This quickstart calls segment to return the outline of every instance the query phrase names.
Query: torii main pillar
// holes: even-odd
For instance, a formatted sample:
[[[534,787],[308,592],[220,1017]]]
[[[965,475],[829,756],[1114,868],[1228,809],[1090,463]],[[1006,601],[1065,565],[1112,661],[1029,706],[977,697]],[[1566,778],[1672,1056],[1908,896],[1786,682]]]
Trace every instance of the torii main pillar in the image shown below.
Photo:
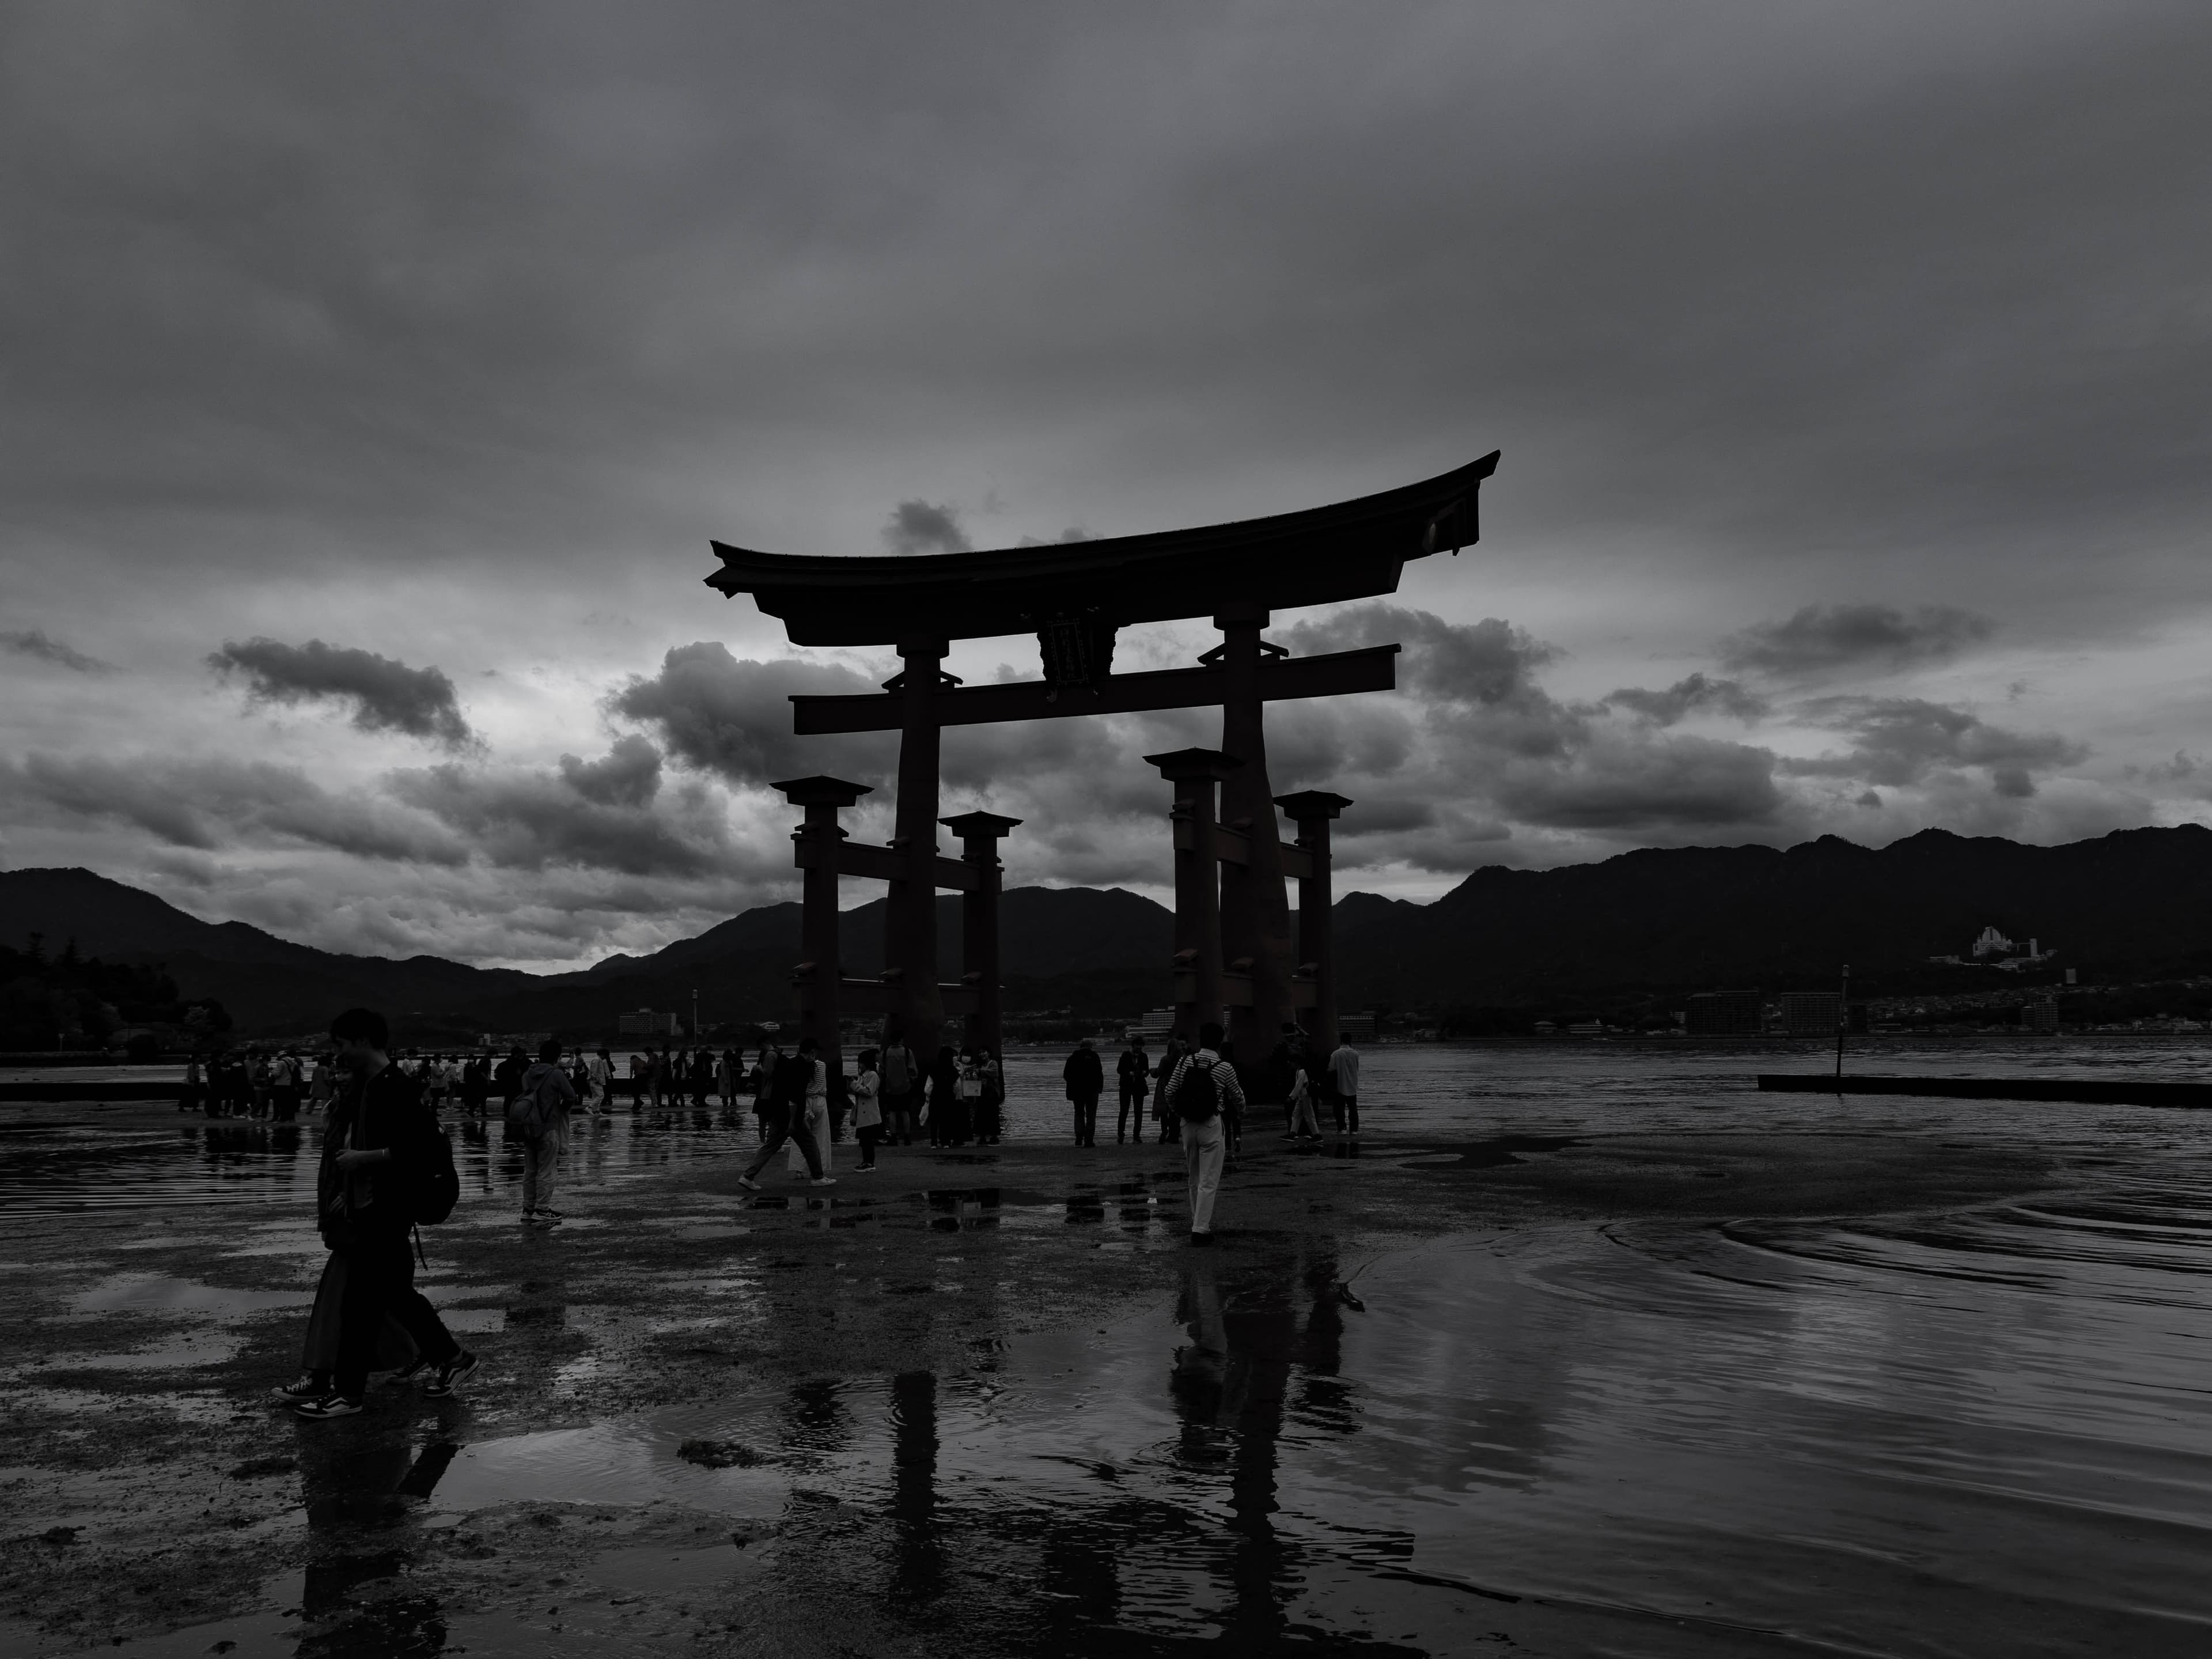
[[[1267,771],[1259,671],[1264,657],[1287,654],[1261,639],[1270,612],[1256,604],[1224,610],[1213,619],[1224,635],[1218,659],[1226,676],[1220,750],[1239,760],[1222,778],[1220,821],[1249,838],[1247,862],[1222,866],[1219,904],[1222,949],[1230,968],[1250,975],[1251,1002],[1229,1010],[1229,1038],[1236,1060],[1253,1065],[1270,1052],[1283,1025],[1292,1018],[1291,981],[1293,957],[1279,822]]]

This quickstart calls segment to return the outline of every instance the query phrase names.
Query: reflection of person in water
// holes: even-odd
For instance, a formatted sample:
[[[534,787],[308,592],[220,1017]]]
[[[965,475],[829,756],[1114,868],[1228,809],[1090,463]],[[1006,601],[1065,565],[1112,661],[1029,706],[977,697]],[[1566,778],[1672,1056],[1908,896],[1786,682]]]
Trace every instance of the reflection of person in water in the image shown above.
[[[301,1613],[309,1625],[297,1648],[298,1659],[337,1659],[339,1655],[436,1654],[446,1650],[447,1633],[440,1603],[419,1591],[362,1596],[363,1587],[399,1577],[407,1570],[414,1515],[420,1502],[429,1498],[461,1447],[441,1435],[416,1449],[404,1431],[368,1438],[316,1437],[302,1441],[300,1452],[301,1489],[311,1553],[305,1569]]]

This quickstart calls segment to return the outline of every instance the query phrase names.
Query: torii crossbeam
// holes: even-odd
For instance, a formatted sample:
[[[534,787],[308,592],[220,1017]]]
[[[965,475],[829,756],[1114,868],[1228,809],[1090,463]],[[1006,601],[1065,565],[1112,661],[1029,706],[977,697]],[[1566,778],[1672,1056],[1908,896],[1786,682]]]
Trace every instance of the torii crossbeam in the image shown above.
[[[924,1061],[939,1045],[945,1000],[938,983],[934,893],[943,877],[937,849],[940,732],[948,726],[1218,705],[1224,710],[1221,749],[1155,757],[1178,783],[1178,843],[1200,834],[1206,872],[1178,874],[1178,942],[1195,926],[1209,971],[1178,951],[1179,1024],[1227,1016],[1236,1059],[1261,1057],[1296,1010],[1314,1041],[1334,1045],[1337,1012],[1328,963],[1328,823],[1348,801],[1314,792],[1282,799],[1303,831],[1296,847],[1285,847],[1267,773],[1262,713],[1265,702],[1395,689],[1396,645],[1298,659],[1261,638],[1273,611],[1393,593],[1407,562],[1476,542],[1478,490],[1500,459],[1496,452],[1451,472],[1391,491],[1308,511],[1202,528],[1005,550],[923,556],[790,556],[714,544],[723,567],[705,580],[726,594],[750,593],[796,645],[892,647],[904,663],[883,695],[793,697],[795,731],[803,735],[897,729],[902,733],[894,836],[887,849],[869,849],[870,872],[890,879],[884,986],[860,1000],[887,1009]],[[1209,616],[1224,637],[1194,669],[1112,674],[1115,632],[1122,625]],[[1037,682],[964,687],[941,668],[951,639],[1036,633],[1044,676]],[[1218,926],[1183,915],[1185,892],[1212,891],[1218,866]],[[1295,972],[1285,877],[1301,879],[1301,968]],[[1200,775],[1209,821],[1214,781],[1219,784],[1218,818],[1200,833],[1188,821]],[[811,975],[840,977],[816,949]],[[809,931],[832,944],[835,927]]]

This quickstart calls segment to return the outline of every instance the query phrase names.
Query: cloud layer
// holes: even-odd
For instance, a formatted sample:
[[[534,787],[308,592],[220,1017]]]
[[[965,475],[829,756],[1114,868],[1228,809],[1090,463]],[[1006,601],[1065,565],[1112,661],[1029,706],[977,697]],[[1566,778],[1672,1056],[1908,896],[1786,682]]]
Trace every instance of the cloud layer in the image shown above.
[[[436,667],[417,669],[363,649],[329,646],[318,638],[294,647],[264,636],[241,642],[227,642],[206,659],[219,674],[244,678],[250,703],[292,705],[323,702],[349,708],[355,728],[366,732],[394,732],[421,738],[448,749],[466,749],[475,739],[460,710],[453,682]]]
[[[884,834],[892,741],[792,738],[790,694],[871,691],[896,665],[790,649],[775,621],[704,590],[709,538],[799,553],[933,553],[1232,521],[1383,489],[1502,447],[1477,547],[1411,564],[1389,602],[1279,617],[1274,636],[1300,652],[1402,640],[1398,692],[1270,710],[1275,783],[1340,788],[1350,884],[1421,897],[1484,861],[1540,865],[1681,840],[1889,839],[1929,824],[2046,840],[2212,816],[2201,767],[2212,633],[2212,319],[2198,276],[2212,259],[2212,10],[2185,0],[1537,6],[963,8],[776,12],[674,1],[636,13],[551,0],[535,7],[227,9],[39,6],[0,13],[1,308],[12,323],[0,447],[0,858],[81,863],[322,942],[552,963],[651,944],[792,885],[777,779],[827,771],[875,785],[855,832]],[[1162,787],[1141,755],[1219,736],[1206,711],[948,732],[945,799],[1024,817],[1006,853],[1019,879],[1163,883]],[[1125,634],[1118,663],[1185,664],[1213,641],[1202,623]],[[964,643],[951,666],[972,682],[1036,672],[1030,642]]]

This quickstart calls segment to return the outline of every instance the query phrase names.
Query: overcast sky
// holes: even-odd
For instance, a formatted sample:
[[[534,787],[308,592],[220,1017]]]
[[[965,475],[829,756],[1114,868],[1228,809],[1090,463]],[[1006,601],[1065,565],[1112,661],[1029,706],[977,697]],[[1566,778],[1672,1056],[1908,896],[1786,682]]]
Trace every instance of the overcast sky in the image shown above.
[[[775,777],[825,769],[888,784],[880,740],[792,738],[791,690],[870,687],[893,666],[863,652],[796,652],[750,604],[707,590],[710,538],[790,553],[866,553],[1152,531],[1300,508],[1413,481],[1500,447],[1478,548],[1414,564],[1390,601],[1277,616],[1272,636],[1299,651],[1404,641],[1401,692],[1270,710],[1276,788],[1328,786],[1358,800],[1340,827],[1349,887],[1428,898],[1482,864],[1547,866],[1652,845],[1892,840],[1929,825],[2047,842],[2211,817],[2212,6],[2103,0],[1066,5],[122,5],[69,0],[0,9],[0,866],[83,864],[185,906],[335,949],[559,967],[659,944],[795,889]],[[1006,848],[1015,881],[1165,885],[1164,788],[1140,754],[1218,733],[1197,715],[964,729],[946,740],[947,811],[978,803],[1026,819]],[[1125,634],[1124,664],[1186,663],[1215,637],[1196,623]],[[1036,673],[1033,639],[968,642],[951,665],[970,678]]]

